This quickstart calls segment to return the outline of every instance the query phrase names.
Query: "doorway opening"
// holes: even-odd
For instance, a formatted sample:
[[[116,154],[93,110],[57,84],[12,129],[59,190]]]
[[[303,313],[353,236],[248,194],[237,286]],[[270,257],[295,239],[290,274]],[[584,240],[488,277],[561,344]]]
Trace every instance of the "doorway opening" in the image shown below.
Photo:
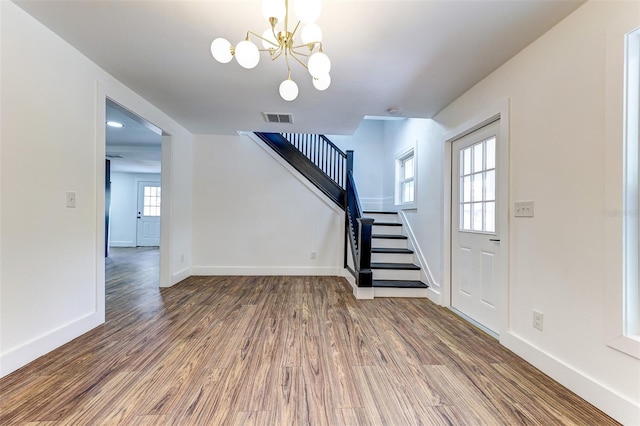
[[[143,268],[146,272],[145,283],[151,280],[154,287],[159,287],[160,276],[159,271],[160,247],[162,243],[160,236],[161,221],[162,167],[162,154],[163,132],[158,127],[107,97],[105,112],[106,171],[105,176],[105,253],[106,259],[105,274],[107,305],[109,307],[109,286],[118,281],[113,275],[125,269],[131,274],[136,274],[136,258],[141,262],[155,265],[154,269]]]

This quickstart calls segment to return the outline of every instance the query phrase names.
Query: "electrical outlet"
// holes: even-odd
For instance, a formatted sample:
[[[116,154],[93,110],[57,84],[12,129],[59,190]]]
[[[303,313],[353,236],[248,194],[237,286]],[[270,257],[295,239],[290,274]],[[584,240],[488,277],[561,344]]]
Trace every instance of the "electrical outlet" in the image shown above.
[[[543,313],[536,310],[533,310],[533,327],[541,331],[543,331],[543,321],[544,317]]]
[[[317,252],[313,251],[310,254],[310,259],[316,259],[317,255]]]
[[[184,263],[184,254],[181,254],[181,263]]]

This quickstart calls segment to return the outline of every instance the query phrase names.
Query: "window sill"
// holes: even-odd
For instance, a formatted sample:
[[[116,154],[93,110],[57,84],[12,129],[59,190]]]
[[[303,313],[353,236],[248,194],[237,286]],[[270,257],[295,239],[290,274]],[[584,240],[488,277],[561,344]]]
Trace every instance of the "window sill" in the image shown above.
[[[402,210],[417,210],[417,203],[413,202],[414,203],[396,204],[395,203],[395,207]]]
[[[608,342],[607,346],[631,356],[637,359],[640,359],[640,335],[636,335],[628,336],[621,335]]]

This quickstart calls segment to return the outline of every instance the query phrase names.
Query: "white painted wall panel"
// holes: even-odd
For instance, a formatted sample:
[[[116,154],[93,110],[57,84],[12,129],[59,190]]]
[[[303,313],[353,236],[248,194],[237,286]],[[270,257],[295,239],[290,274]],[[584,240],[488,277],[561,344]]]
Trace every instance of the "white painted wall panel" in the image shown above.
[[[193,266],[193,274],[321,274],[334,275],[340,273],[343,265],[343,229],[344,214],[327,199],[316,194],[247,136],[196,136],[194,142]],[[311,252],[316,252],[316,258],[311,260]]]
[[[605,217],[605,189],[621,186],[621,170],[605,170],[605,152],[618,145],[617,153],[622,156],[622,65],[611,66],[610,61],[621,64],[623,51],[622,24],[632,18],[640,25],[640,2],[589,2],[438,114],[433,120],[445,130],[454,129],[505,99],[510,98],[510,200],[535,200],[535,218],[510,218],[509,332],[500,337],[503,343],[574,391],[625,424],[640,424],[640,360],[608,347],[607,323],[621,315],[620,305],[607,303],[610,294],[619,292],[621,282],[604,277],[619,277],[622,263],[619,250],[605,251],[605,234],[610,218]],[[411,220],[433,227],[443,222],[425,218],[424,204],[438,203],[440,211],[445,208],[438,194],[425,195],[421,183],[417,210]],[[532,313],[535,308],[544,313],[544,333],[532,327]],[[418,167],[444,172],[442,161],[435,155]],[[420,243],[427,247],[442,246],[442,238],[436,243],[428,233],[421,233]],[[432,142],[443,142],[442,130],[435,127],[428,137]],[[619,258],[604,261],[617,253]],[[442,277],[442,270],[433,273]]]
[[[171,119],[110,76],[81,54],[11,2],[0,2],[1,36],[1,141],[1,237],[2,266],[0,280],[0,375],[4,375],[92,328],[104,321],[104,184],[104,134],[104,96],[110,97],[172,134],[173,160],[168,176],[175,195],[171,213],[172,227],[168,232],[172,246],[167,265],[168,283],[178,266],[175,262],[183,253],[190,262],[191,176],[191,135]],[[65,194],[69,190],[77,193],[77,208],[65,208]]]

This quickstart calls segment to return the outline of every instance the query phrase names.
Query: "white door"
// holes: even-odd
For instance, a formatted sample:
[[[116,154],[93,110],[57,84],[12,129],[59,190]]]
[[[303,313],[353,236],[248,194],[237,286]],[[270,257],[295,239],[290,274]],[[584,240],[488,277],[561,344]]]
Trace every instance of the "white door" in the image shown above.
[[[146,182],[140,181],[138,184],[138,203],[137,226],[137,246],[159,246],[160,242],[160,216],[161,194],[160,182]]]
[[[507,254],[501,252],[500,233],[501,206],[506,205],[499,199],[506,196],[498,191],[497,178],[502,171],[496,168],[499,139],[499,120],[453,142],[452,155],[451,282],[451,307],[498,335],[501,310],[507,308],[499,305],[503,300],[501,292],[506,290],[506,272],[504,258]]]

